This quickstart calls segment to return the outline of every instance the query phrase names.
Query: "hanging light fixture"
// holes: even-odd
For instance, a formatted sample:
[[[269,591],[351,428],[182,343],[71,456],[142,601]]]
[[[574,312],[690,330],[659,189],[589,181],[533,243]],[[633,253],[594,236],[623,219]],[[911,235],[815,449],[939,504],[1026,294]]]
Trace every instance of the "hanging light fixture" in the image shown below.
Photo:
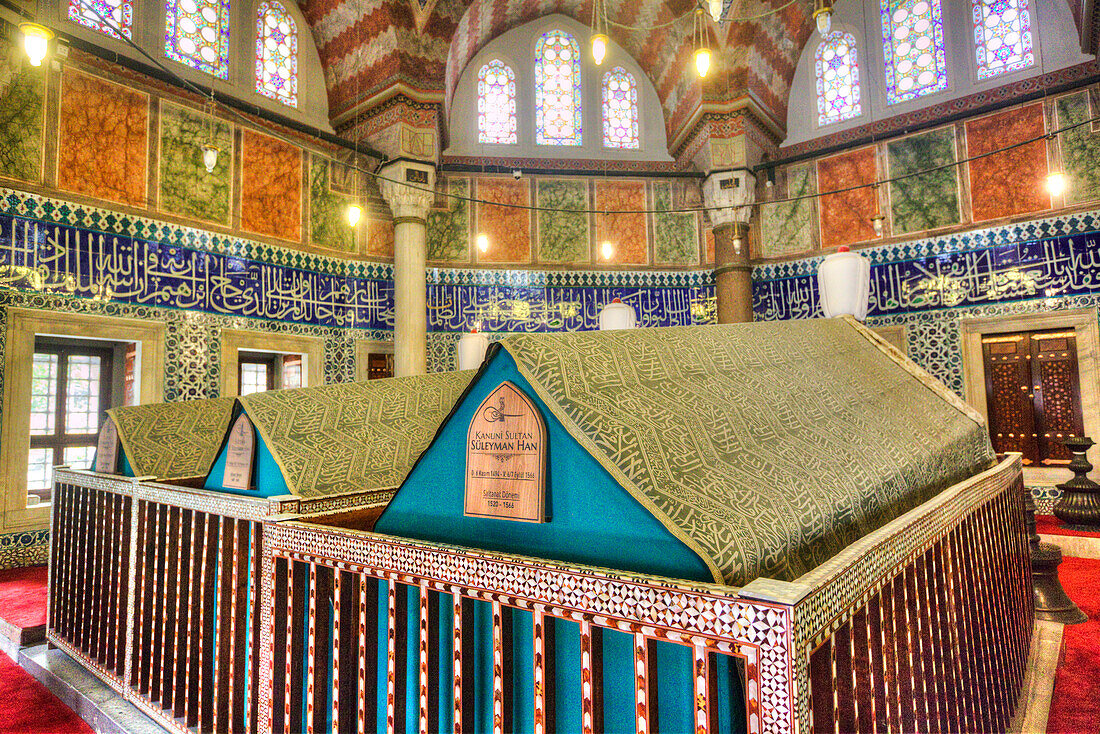
[[[593,5],[592,22],[592,27],[595,32],[591,39],[591,52],[593,60],[597,66],[601,65],[606,56],[610,39],[606,33],[607,26],[606,9],[602,0],[595,0]]]
[[[875,209],[873,214],[871,220],[876,237],[882,237],[884,230],[885,216],[881,213],[878,193],[879,183],[872,184],[872,189],[874,200],[874,205]]]
[[[604,240],[601,245],[601,255],[604,260],[610,260],[614,255],[615,249],[611,242]]]
[[[204,142],[201,147],[204,167],[208,173],[213,173],[217,163],[220,151],[219,147],[210,142]]]
[[[483,254],[488,252],[489,247],[489,241],[487,235],[483,233],[478,233],[476,240],[476,245],[479,252]]]
[[[722,21],[723,0],[709,0],[709,8],[711,16],[716,23]]]
[[[1062,172],[1055,170],[1048,175],[1046,181],[1046,187],[1049,194],[1053,197],[1059,197],[1063,195],[1067,187],[1066,177]]]
[[[358,224],[362,216],[362,207],[356,203],[350,203],[347,208],[346,213],[347,219],[349,226],[354,227]]]
[[[703,19],[703,10],[700,6],[696,11],[693,27],[693,40],[695,43],[696,49],[694,53],[694,59],[697,72],[700,78],[705,78],[710,69],[711,61],[711,53],[709,49],[705,44],[706,38],[706,31]]]
[[[210,95],[206,102],[206,118],[204,122],[204,140],[200,145],[203,164],[208,173],[213,173],[217,164],[221,148],[216,145],[214,127],[214,115],[216,104],[212,89]]]
[[[833,0],[815,0],[813,15],[819,34],[823,37],[830,33],[831,27],[831,20]]]
[[[40,66],[48,53],[49,43],[54,37],[53,31],[47,27],[33,22],[24,22],[18,26],[24,37],[24,49],[32,66]]]

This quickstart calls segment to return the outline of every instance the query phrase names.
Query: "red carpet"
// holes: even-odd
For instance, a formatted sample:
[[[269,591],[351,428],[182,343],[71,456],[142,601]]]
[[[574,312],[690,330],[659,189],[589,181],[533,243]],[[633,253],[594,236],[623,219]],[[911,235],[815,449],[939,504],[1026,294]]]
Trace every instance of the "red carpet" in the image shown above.
[[[1069,536],[1080,537],[1095,537],[1100,538],[1100,529],[1090,531],[1088,530],[1064,527],[1062,521],[1051,515],[1040,515],[1036,514],[1036,531],[1040,534]]]
[[[1095,734],[1100,731],[1100,559],[1065,558],[1059,569],[1059,576],[1068,595],[1090,618],[1086,623],[1065,626],[1063,635],[1064,655],[1057,670],[1052,702],[1047,725],[1047,734]]]
[[[47,586],[47,570],[45,566],[34,566],[0,571],[0,618],[15,627],[26,628],[46,625]]]
[[[21,734],[93,734],[93,730],[40,683],[11,660],[7,655],[0,653],[0,732],[17,732]]]

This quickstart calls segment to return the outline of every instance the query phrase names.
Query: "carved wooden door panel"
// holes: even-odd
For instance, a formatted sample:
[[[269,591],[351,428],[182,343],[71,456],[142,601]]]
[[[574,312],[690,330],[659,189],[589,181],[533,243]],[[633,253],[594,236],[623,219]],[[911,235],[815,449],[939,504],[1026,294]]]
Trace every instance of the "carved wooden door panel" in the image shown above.
[[[1035,431],[1037,435],[1040,463],[1044,465],[1067,464],[1072,456],[1061,443],[1061,438],[1082,435],[1083,426],[1075,332],[1062,330],[1051,332],[1036,332],[1031,334],[1031,365],[1035,412]]]
[[[1083,434],[1083,425],[1075,334],[1071,329],[1054,331],[991,335],[982,338],[990,435],[995,452],[1017,451],[1023,454],[1023,464],[1048,466],[1068,463],[1070,456],[1061,443],[1062,438]]]
[[[990,435],[994,450],[999,453],[1012,451],[1023,453],[1023,464],[1033,464],[1039,460],[1039,450],[1034,421],[1034,411],[1031,392],[1030,341],[1027,334],[1006,334],[982,338]]]

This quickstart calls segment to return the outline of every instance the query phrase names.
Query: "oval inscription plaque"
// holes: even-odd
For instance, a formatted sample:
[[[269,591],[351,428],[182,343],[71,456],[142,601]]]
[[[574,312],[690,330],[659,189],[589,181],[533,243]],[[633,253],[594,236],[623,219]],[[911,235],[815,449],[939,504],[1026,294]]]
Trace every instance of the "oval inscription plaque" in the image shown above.
[[[468,429],[466,452],[465,498],[464,515],[534,522],[545,522],[545,481],[546,431],[545,422],[533,402],[511,382],[504,381],[479,405]]]
[[[235,421],[230,431],[226,447],[226,459],[223,483],[224,488],[247,490],[251,488],[252,471],[254,458],[255,440],[252,424],[246,414],[242,412]]]

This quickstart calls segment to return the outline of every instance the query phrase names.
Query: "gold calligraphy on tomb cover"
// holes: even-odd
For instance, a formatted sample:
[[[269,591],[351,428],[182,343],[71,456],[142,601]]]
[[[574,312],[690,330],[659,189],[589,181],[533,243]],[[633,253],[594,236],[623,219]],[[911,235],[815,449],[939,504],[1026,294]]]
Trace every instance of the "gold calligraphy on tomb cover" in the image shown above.
[[[790,581],[819,565],[852,543],[946,488],[988,467],[995,459],[982,419],[940,384],[855,320],[831,319],[694,327],[672,327],[616,331],[517,335],[502,341],[533,389],[567,429],[638,501],[708,563],[717,581],[739,586],[760,577]]]
[[[301,497],[311,498],[398,487],[424,450],[474,375],[472,370],[256,393],[238,398],[281,470],[291,492]]]
[[[117,426],[120,441],[135,476],[153,476],[163,480],[205,476],[213,463],[229,423],[233,404],[233,398],[211,399],[112,408],[108,413]]]

